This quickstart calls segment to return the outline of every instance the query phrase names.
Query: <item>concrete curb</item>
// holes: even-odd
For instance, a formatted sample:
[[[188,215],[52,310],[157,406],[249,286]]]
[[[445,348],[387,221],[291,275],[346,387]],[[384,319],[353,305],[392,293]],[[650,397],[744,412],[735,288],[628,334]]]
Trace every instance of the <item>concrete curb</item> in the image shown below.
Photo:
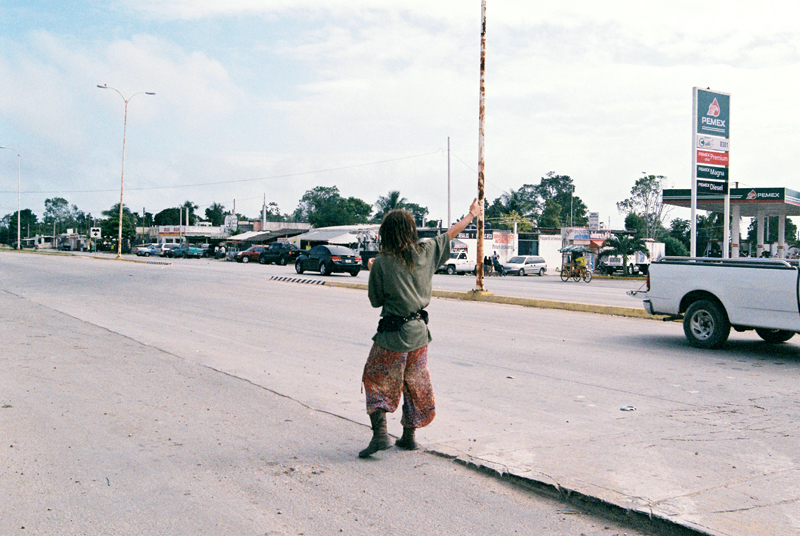
[[[135,258],[134,259],[126,258],[117,259],[116,257],[103,257],[83,255],[73,255],[73,256],[86,259],[91,259],[109,261],[117,261],[135,263],[143,264],[160,265],[164,265],[169,266],[173,265],[173,261],[165,261],[147,260]]]
[[[433,296],[439,298],[454,299],[530,307],[574,311],[608,315],[656,320],[662,320],[667,317],[661,315],[651,315],[641,308],[591,304],[575,302],[562,302],[558,301],[497,295],[487,292],[470,291],[466,292],[433,290]],[[368,285],[359,283],[348,283],[332,281],[325,281],[326,286],[363,290],[367,290]]]
[[[630,525],[634,528],[651,530],[658,534],[668,534],[672,536],[713,536],[711,533],[678,523],[662,516],[655,514],[650,509],[632,509],[613,502],[564,487],[556,483],[520,476],[508,471],[505,466],[476,458],[452,449],[432,447],[424,450],[425,452],[454,462],[476,471],[544,496],[570,504],[583,510],[606,517],[618,522]]]

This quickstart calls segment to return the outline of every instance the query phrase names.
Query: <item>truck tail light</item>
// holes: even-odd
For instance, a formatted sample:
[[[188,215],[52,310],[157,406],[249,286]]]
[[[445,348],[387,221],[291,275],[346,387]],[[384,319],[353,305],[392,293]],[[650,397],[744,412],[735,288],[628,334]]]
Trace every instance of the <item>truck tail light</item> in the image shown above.
[[[356,263],[360,263],[362,262],[362,258],[358,256],[355,257],[355,261]]]

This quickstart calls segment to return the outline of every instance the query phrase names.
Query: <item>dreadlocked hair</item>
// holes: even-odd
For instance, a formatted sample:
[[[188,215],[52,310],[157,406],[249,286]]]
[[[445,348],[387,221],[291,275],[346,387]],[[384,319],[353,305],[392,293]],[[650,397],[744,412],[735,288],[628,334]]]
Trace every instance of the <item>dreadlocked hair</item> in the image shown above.
[[[385,216],[379,229],[380,245],[380,253],[395,256],[405,263],[413,271],[413,255],[418,249],[418,237],[414,218],[408,211],[401,209],[389,211]]]

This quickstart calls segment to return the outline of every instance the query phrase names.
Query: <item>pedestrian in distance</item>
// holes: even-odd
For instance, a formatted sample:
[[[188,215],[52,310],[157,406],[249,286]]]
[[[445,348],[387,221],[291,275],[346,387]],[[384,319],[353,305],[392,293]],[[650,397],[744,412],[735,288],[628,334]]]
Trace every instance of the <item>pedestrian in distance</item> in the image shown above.
[[[369,445],[359,453],[359,457],[366,458],[379,451],[388,449],[392,446],[388,435],[386,413],[395,412],[403,395],[402,419],[403,433],[395,446],[407,450],[417,450],[415,430],[430,424],[435,415],[435,402],[427,362],[427,348],[432,338],[427,326],[428,314],[425,308],[430,302],[432,291],[432,278],[437,268],[449,258],[451,241],[482,211],[476,198],[470,207],[468,214],[442,235],[419,243],[414,218],[407,210],[391,210],[384,218],[379,231],[380,247],[379,255],[369,261],[368,296],[372,307],[382,307],[380,320],[362,376],[362,381],[366,396],[366,407],[371,423],[373,435]]]
[[[505,276],[505,272],[503,267],[500,263],[499,261],[499,257],[496,253],[493,257],[493,266],[496,273],[497,273],[501,276]]]

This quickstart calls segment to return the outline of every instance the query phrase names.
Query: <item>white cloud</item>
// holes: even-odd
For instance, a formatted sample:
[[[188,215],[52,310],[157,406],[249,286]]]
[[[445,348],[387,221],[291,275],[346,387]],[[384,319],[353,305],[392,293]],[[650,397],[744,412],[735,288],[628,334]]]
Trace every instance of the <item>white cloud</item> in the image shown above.
[[[130,15],[130,32],[113,41],[78,41],[76,37],[39,32],[0,50],[0,91],[11,97],[0,103],[0,120],[48,146],[36,158],[52,177],[63,167],[98,184],[114,185],[117,178],[122,107],[119,97],[94,88],[105,82],[127,95],[140,90],[156,91],[157,97],[132,101],[129,116],[131,203],[163,208],[190,198],[201,204],[237,197],[237,210],[254,215],[264,192],[290,212],[304,191],[319,184],[338,185],[343,194],[371,201],[399,187],[406,198],[432,208],[433,216],[443,217],[446,173],[443,154],[378,165],[221,186],[137,192],[133,186],[179,185],[280,176],[384,160],[443,149],[450,135],[454,152],[468,164],[453,160],[454,187],[462,199],[474,192],[477,160],[478,65],[480,1],[289,0],[167,1],[117,2]],[[613,204],[625,196],[642,171],[666,175],[680,186],[688,183],[691,86],[700,85],[732,93],[733,176],[755,185],[768,185],[793,165],[787,148],[797,144],[798,107],[794,102],[800,41],[795,3],[782,1],[707,3],[680,1],[659,4],[623,1],[533,2],[522,0],[488,0],[487,101],[487,196],[491,199],[505,191],[537,180],[549,170],[571,175],[589,208],[622,222]],[[202,22],[214,27],[213,42],[188,44],[169,29],[185,31]],[[228,23],[248,19],[252,34],[226,42]],[[143,13],[154,26],[136,26]],[[277,27],[291,27],[291,31],[269,35]]]

